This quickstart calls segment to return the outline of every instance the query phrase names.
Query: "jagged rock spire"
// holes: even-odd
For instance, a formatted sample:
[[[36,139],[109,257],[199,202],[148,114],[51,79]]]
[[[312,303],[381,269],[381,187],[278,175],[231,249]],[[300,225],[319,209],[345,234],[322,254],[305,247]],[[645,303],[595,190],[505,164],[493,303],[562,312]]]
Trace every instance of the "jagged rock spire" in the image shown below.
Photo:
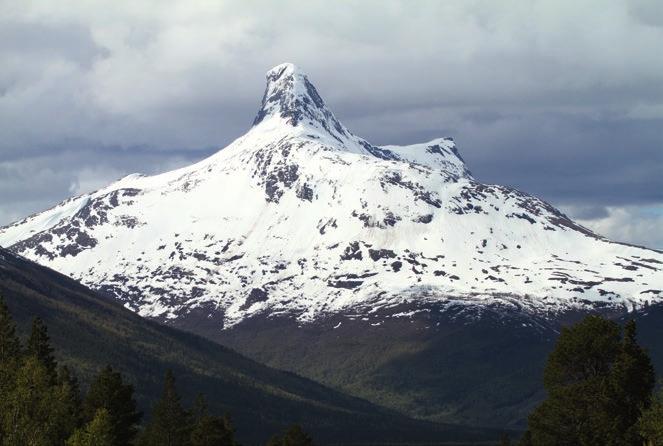
[[[337,120],[308,78],[298,67],[290,63],[284,63],[273,68],[266,73],[267,84],[260,109],[252,124],[256,126],[272,117],[279,117],[285,120],[289,125],[296,126],[302,125],[315,127],[320,130],[324,130],[336,139],[344,139],[350,137],[350,132]]]

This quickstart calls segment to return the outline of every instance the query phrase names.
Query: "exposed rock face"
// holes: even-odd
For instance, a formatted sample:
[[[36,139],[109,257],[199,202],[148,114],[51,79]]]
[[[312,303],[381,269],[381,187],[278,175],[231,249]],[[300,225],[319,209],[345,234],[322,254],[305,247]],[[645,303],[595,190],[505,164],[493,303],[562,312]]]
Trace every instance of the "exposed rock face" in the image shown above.
[[[131,175],[99,191],[72,199],[0,230],[0,245],[112,294],[141,315],[169,320],[195,313],[200,318],[200,307],[220,320],[226,328],[251,316],[277,314],[308,321],[339,312],[376,312],[408,303],[474,307],[496,303],[540,315],[569,310],[600,307],[631,308],[663,300],[663,253],[611,242],[583,228],[546,202],[511,188],[480,183],[471,176],[452,139],[442,138],[418,145],[377,147],[351,133],[328,108],[306,75],[291,64],[283,64],[267,72],[267,87],[252,129],[215,155],[191,166],[151,177]]]

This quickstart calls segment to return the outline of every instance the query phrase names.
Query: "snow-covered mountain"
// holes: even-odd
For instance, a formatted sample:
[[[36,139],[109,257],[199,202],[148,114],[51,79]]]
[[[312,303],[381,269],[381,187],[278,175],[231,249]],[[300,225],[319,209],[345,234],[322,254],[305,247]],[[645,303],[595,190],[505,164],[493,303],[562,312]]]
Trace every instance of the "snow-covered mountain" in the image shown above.
[[[155,176],[131,175],[95,192],[70,199],[50,209],[0,229],[0,244],[24,256],[112,294],[141,315],[174,320],[198,307],[221,316],[227,328],[254,314],[287,314],[305,322],[336,312],[373,313],[407,303],[464,306],[496,304],[540,314],[598,306],[637,307],[663,300],[663,253],[610,241],[580,226],[546,202],[509,187],[483,184],[473,178],[450,137],[414,145],[377,147],[350,132],[327,107],[305,74],[290,63],[269,70],[263,102],[250,130],[218,153],[194,165]],[[393,313],[388,317],[404,317],[409,313]]]

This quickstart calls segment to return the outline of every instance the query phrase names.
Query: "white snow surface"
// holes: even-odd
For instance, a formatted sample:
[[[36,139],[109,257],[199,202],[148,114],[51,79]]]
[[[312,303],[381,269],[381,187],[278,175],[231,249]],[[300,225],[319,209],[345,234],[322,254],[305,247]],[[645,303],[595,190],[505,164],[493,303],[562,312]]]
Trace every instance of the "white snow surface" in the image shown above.
[[[497,302],[537,314],[600,306],[613,306],[631,309],[663,300],[663,254],[657,251],[616,243],[589,232],[543,201],[510,188],[476,182],[448,137],[409,146],[377,147],[354,135],[332,115],[306,76],[292,64],[283,64],[268,71],[264,101],[252,128],[227,147],[195,165],[154,176],[131,175],[93,193],[74,198],[0,230],[0,244],[28,258],[112,294],[141,315],[171,320],[198,308],[221,315],[227,328],[255,314],[287,314],[307,322],[339,311],[374,312],[404,304],[489,305]]]

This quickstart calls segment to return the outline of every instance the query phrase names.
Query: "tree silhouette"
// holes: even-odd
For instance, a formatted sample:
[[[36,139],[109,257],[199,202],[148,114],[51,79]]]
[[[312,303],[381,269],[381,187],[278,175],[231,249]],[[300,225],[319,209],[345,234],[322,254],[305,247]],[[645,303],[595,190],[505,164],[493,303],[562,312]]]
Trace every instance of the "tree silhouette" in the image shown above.
[[[597,316],[589,316],[571,328],[564,328],[554,350],[549,357],[544,374],[544,384],[549,396],[528,418],[528,432],[520,444],[573,446],[596,445],[641,445],[642,441],[637,428],[637,421],[643,408],[648,406],[654,383],[653,367],[646,353],[636,342],[636,328],[634,322],[628,322],[622,338],[619,324]]]
[[[138,410],[134,396],[134,389],[132,385],[124,383],[121,375],[110,366],[106,366],[95,378],[91,384],[83,403],[83,410],[86,421],[91,421],[96,415],[100,409],[105,409],[108,413],[113,435],[113,445],[120,446],[131,444],[137,433],[137,426],[143,416]]]

